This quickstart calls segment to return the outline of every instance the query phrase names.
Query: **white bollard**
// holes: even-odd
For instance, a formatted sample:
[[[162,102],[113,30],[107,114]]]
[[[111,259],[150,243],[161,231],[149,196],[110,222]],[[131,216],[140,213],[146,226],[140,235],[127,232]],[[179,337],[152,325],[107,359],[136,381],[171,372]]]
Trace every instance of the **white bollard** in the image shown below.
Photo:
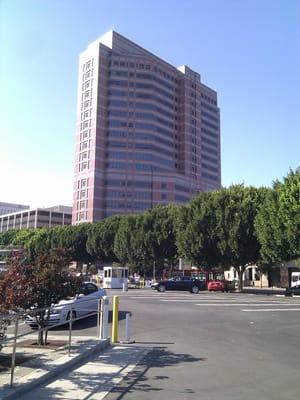
[[[125,330],[125,339],[119,342],[125,344],[135,343],[135,341],[131,340],[130,335],[130,325],[132,314],[130,313],[126,313]]]
[[[100,323],[100,332],[99,339],[104,339],[108,338],[108,332],[109,332],[108,328],[108,324],[109,304],[109,299],[107,296],[103,296],[102,300],[101,301]]]
[[[123,292],[127,292],[128,290],[128,281],[123,281]]]

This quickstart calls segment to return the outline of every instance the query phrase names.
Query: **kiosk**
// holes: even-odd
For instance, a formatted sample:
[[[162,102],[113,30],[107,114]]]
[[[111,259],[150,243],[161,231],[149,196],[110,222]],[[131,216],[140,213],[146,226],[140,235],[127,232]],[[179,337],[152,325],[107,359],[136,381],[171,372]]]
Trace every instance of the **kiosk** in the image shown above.
[[[108,267],[104,267],[103,287],[105,288],[118,289],[122,289],[123,287],[123,283],[127,284],[128,280],[128,268],[124,267],[114,267],[110,266]]]

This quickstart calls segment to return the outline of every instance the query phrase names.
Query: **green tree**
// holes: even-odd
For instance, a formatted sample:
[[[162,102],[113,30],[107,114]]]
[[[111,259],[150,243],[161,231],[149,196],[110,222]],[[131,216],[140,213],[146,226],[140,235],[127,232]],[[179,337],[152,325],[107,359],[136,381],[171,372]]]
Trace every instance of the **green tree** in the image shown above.
[[[164,263],[166,260],[171,268],[178,257],[178,253],[176,243],[176,219],[180,207],[176,205],[168,205],[166,206],[157,206],[145,212],[140,226],[142,243],[144,249],[144,253],[147,258],[148,264],[152,267],[153,262],[156,262],[156,271],[160,271],[164,268]]]
[[[18,230],[10,229],[12,230],[10,230],[3,232],[0,233],[0,246],[8,246],[13,244],[14,237],[18,234]]]
[[[254,226],[254,221],[259,208],[266,194],[266,189],[262,188],[258,189],[241,185],[234,185],[227,189],[223,189],[212,192],[202,193],[181,210],[179,217],[177,241],[180,254],[184,257],[192,261],[195,265],[207,268],[218,267],[227,268],[231,266],[235,268],[238,274],[239,280],[239,289],[242,290],[243,283],[242,278],[244,272],[247,266],[255,263],[260,260],[260,246],[255,233]]]
[[[284,179],[282,183],[277,181],[273,185],[273,190],[269,191],[261,208],[256,218],[255,223],[256,232],[261,246],[261,256],[264,262],[268,264],[272,264],[286,262],[300,257],[300,167],[294,171],[290,171]]]
[[[121,220],[117,231],[114,240],[114,253],[123,267],[128,263],[134,264],[139,262],[144,259],[143,252],[141,237],[139,235],[140,229],[139,229],[141,221],[142,215],[131,215],[127,216],[124,216]]]
[[[220,264],[224,267],[233,266],[238,273],[239,281],[239,290],[241,291],[243,287],[243,274],[247,266],[260,262],[260,245],[257,238],[255,230],[254,223],[258,211],[266,196],[267,190],[264,188],[244,187],[243,185],[233,185],[227,189],[223,189],[216,192],[215,200],[217,205],[216,210],[216,221],[215,234],[218,250],[221,255]]]
[[[180,256],[190,261],[195,265],[207,269],[215,267],[219,265],[221,261],[221,255],[217,240],[216,229],[217,223],[216,216],[218,205],[216,198],[216,192],[202,192],[185,206],[180,208],[178,213],[176,242]]]
[[[114,241],[116,233],[119,227],[120,221],[124,217],[117,215],[106,218],[99,222],[93,224],[89,230],[88,235],[87,243],[86,244],[87,250],[91,256],[99,260],[110,261],[112,262],[118,260],[114,253]]]
[[[31,238],[35,235],[35,230],[31,229],[22,229],[18,231],[17,232],[12,241],[12,244],[25,247],[28,243]]]
[[[49,307],[67,296],[74,296],[81,284],[81,280],[69,274],[68,267],[70,260],[69,254],[63,248],[41,253],[31,263],[24,253],[20,252],[13,255],[7,262],[8,270],[4,277],[0,282],[0,312],[11,310],[21,312],[27,311],[34,314],[38,325],[42,328],[46,327],[49,316]],[[45,344],[43,332],[39,331],[38,344]],[[40,310],[35,312],[30,309],[33,307]]]

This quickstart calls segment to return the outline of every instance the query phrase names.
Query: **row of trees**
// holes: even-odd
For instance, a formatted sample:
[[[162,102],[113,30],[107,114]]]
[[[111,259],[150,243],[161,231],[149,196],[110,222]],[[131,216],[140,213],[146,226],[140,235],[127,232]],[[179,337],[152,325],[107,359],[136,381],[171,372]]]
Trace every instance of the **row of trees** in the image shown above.
[[[203,192],[185,205],[175,205],[159,206],[138,215],[112,216],[93,224],[84,224],[47,229],[10,231],[0,234],[0,245],[17,245],[24,246],[30,259],[34,260],[40,253],[55,248],[67,248],[73,260],[91,263],[97,260],[116,262],[127,264],[149,275],[155,260],[158,269],[163,267],[166,262],[171,268],[180,256],[203,268],[219,267],[224,269],[232,266],[236,269],[242,285],[241,277],[247,265],[254,263],[264,268],[279,262],[288,261],[300,257],[300,169],[290,172],[282,182],[275,182],[272,188],[256,188],[237,185],[211,192]]]

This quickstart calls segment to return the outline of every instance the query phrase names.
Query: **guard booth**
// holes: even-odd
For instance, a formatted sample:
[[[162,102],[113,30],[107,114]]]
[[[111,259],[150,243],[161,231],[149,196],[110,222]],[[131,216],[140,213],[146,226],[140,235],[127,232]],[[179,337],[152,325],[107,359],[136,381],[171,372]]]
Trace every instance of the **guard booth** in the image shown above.
[[[116,267],[108,266],[104,268],[103,287],[105,288],[118,289],[124,288],[123,287],[123,283],[127,283],[128,281],[128,268],[124,267]]]

